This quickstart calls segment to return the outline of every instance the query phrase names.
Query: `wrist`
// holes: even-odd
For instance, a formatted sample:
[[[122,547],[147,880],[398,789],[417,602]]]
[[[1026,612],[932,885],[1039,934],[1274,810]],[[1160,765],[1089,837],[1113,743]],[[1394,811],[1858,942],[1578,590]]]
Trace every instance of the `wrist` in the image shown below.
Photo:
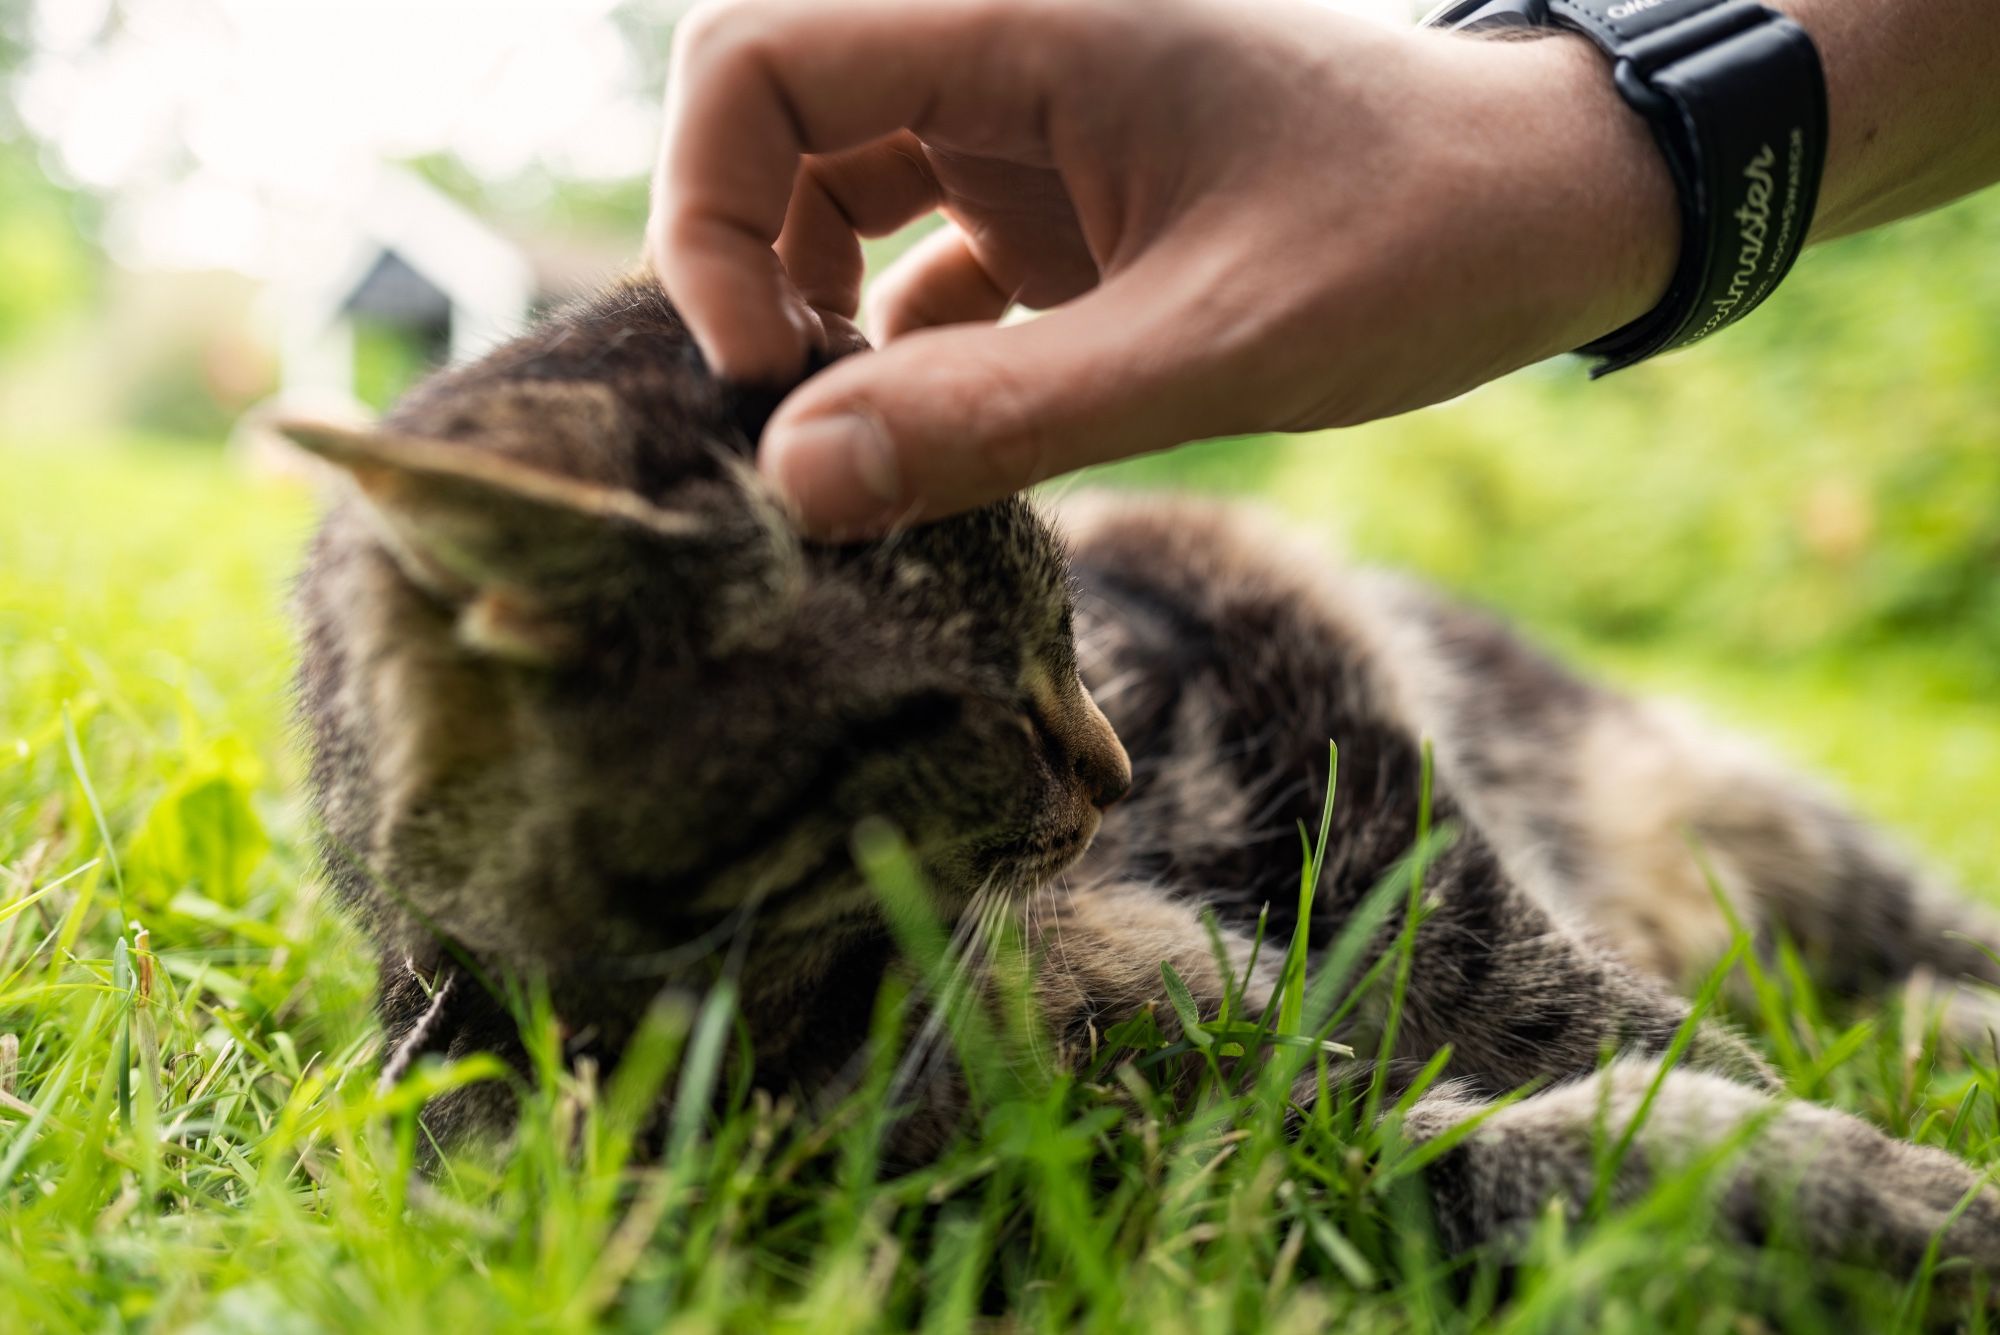
[[[1516,164],[1527,186],[1543,199],[1540,253],[1548,263],[1551,290],[1563,303],[1554,314],[1547,354],[1571,350],[1645,315],[1663,299],[1673,276],[1681,245],[1681,223],[1675,187],[1661,152],[1644,120],[1628,106],[1613,84],[1611,67],[1602,54],[1580,36],[1554,33],[1537,39],[1489,42],[1504,63],[1522,123],[1514,127],[1527,159]]]

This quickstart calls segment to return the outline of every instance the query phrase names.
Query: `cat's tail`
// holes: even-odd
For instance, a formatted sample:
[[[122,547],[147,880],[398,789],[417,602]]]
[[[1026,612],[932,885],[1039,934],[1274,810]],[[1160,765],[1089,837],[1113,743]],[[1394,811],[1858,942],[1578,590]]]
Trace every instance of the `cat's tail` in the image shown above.
[[[1719,1076],[1684,1068],[1670,1072],[1646,1105],[1659,1069],[1653,1060],[1626,1057],[1594,1076],[1533,1095],[1495,1111],[1424,1170],[1441,1239],[1453,1253],[1475,1245],[1508,1246],[1522,1242],[1553,1200],[1577,1217],[1600,1195],[1612,1206],[1632,1204],[1675,1173],[1709,1170],[1718,1225],[1725,1235],[1750,1245],[1791,1244],[1822,1258],[1882,1268],[1905,1278],[1918,1273],[1935,1239],[1939,1260],[1963,1260],[1975,1271],[2000,1272],[2000,1194],[1970,1167],[1944,1151],[1894,1140],[1860,1119],[1821,1106],[1785,1100]],[[1429,1095],[1412,1108],[1403,1125],[1406,1137],[1426,1142],[1488,1110],[1489,1104],[1444,1090]],[[1611,1163],[1604,1148],[1618,1145],[1636,1117],[1644,1117],[1621,1158]]]
[[[1925,873],[1861,816],[1754,747],[1672,705],[1628,697],[1579,677],[1519,638],[1502,622],[1404,580],[1375,575],[1360,585],[1386,645],[1384,674],[1411,728],[1435,739],[1439,774],[1527,891],[1642,970],[1677,986],[1699,977],[1728,950],[1734,928],[1715,900],[1722,889],[1739,921],[1767,948],[1782,934],[1796,944],[1828,991],[1853,996],[1880,994],[1924,973],[1960,989],[1960,1011],[2000,1013],[1977,984],[2000,984],[2000,917]]]
[[[1625,705],[1610,725],[1624,740],[1611,743],[1628,757],[1622,792],[1603,794],[1596,834],[1611,852],[1623,843],[1634,865],[1661,868],[1659,883],[1710,901],[1719,887],[1765,949],[1781,934],[1800,951],[1814,977],[1834,995],[1857,996],[1885,993],[1916,979],[1933,979],[1945,989],[1948,1023],[1960,1037],[1984,1043],[1986,1032],[2000,1027],[2000,1000],[1991,989],[2000,979],[2000,916],[1924,871],[1886,835],[1829,795],[1747,746],[1658,705]],[[1663,758],[1651,774],[1630,771],[1646,768],[1649,753]],[[1679,961],[1698,970],[1705,960]]]
[[[1811,956],[1829,987],[1850,992],[1874,991],[1925,970],[1946,979],[2000,984],[2000,917],[1924,871],[1886,835],[1832,799],[1785,773],[1753,761],[1724,768],[1702,794],[1688,822],[1697,850],[1707,850],[1725,887],[1748,902],[1761,926],[1781,930]]]

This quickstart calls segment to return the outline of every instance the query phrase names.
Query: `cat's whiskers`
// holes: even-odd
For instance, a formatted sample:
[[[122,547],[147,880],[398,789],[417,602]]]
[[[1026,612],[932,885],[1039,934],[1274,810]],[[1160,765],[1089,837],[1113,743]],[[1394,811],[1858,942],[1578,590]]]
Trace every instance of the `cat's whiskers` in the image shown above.
[[[1066,870],[1041,889],[1041,893],[1029,896],[1024,906],[1024,922],[1031,911],[1036,920],[1032,930],[1024,930],[1024,941],[1030,953],[1031,967],[1048,968],[1059,967],[1064,976],[1077,976],[1078,972],[1070,957],[1068,943],[1063,932],[1064,921],[1073,911],[1077,893],[1070,870]],[[1045,938],[1052,948],[1038,959],[1033,955],[1034,947]],[[1037,1024],[1031,1030],[1040,1038],[1043,1027]],[[1045,933],[1040,924],[1046,918],[1049,925]],[[1057,895],[1063,900],[1061,909],[1056,908]]]
[[[1044,513],[1060,509],[1061,503],[1071,495],[1084,481],[1084,476],[1075,472],[1039,483],[1031,497],[1032,503]],[[1016,300],[1019,294],[1017,289]]]
[[[1147,675],[1141,670],[1135,668],[1093,688],[1091,694],[1101,707],[1107,704],[1116,705],[1131,687],[1147,680]]]
[[[966,980],[976,972],[983,973],[989,963],[997,925],[1006,908],[1009,892],[990,876],[970,898],[947,946],[948,968],[935,996],[928,999],[924,1023],[905,1051],[889,1087],[890,1102],[895,1104],[920,1077],[928,1074],[942,1050],[941,1042],[954,1007],[962,1003]]]

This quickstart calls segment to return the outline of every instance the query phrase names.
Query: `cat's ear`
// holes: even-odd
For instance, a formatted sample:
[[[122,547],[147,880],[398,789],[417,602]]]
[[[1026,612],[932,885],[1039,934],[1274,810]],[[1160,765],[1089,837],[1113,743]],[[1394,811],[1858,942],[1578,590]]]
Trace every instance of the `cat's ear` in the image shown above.
[[[604,606],[663,569],[686,573],[673,608],[705,623],[687,631],[718,634],[718,593],[745,581],[766,585],[777,577],[796,541],[759,516],[744,517],[742,506],[671,511],[627,490],[554,474],[475,446],[387,431],[289,419],[277,426],[292,441],[347,473],[363,497],[393,558],[415,584],[460,608],[460,638],[500,656],[539,663],[563,658],[583,612]]]

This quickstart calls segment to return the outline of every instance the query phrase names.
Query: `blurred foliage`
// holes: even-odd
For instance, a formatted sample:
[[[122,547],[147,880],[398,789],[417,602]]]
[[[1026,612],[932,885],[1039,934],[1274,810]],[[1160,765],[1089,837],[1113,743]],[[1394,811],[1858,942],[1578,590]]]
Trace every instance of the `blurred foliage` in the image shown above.
[[[425,179],[484,217],[508,219],[515,225],[554,235],[570,229],[633,238],[634,251],[645,224],[651,184],[643,175],[619,180],[561,180],[538,171],[501,181],[482,176],[454,154],[434,152],[404,164]],[[620,32],[637,70],[636,84],[649,100],[663,96],[671,53],[673,27],[687,6],[684,0],[621,0],[612,7],[611,20]]]
[[[606,181],[573,181],[556,179],[539,171],[505,179],[483,177],[454,155],[439,153],[416,157],[401,164],[485,219],[504,219],[512,226],[554,235],[569,230],[629,236],[636,242],[644,227],[649,198],[649,183],[644,177]]]
[[[18,343],[45,321],[76,310],[92,292],[98,253],[87,235],[96,214],[91,202],[49,180],[43,169],[37,146],[20,127],[12,102],[13,78],[30,48],[31,0],[0,0],[0,253],[7,265],[6,281],[0,284],[0,352]]]
[[[6,259],[6,281],[0,284],[0,351],[19,343],[44,322],[78,309],[94,289],[96,247],[83,235],[88,211],[84,201],[49,181],[39,165],[33,143],[0,135],[0,254]]]
[[[1691,350],[1592,383],[1574,358],[1535,367],[1448,405],[1348,432],[1297,440],[1212,444],[1115,469],[1114,476],[1270,493],[1277,504],[1340,532],[1356,553],[1415,568],[1545,626],[1607,641],[1681,641],[1717,652],[1786,657],[1918,641],[1946,654],[1968,687],[2000,685],[2000,191],[1925,217],[1813,250],[1778,295],[1744,324]]]
[[[0,86],[9,81],[28,49],[31,0],[0,0]]]
[[[148,361],[132,370],[117,407],[122,420],[141,433],[206,444],[224,440],[238,415],[218,402],[204,372],[204,348],[193,342],[175,341],[150,348]]]

